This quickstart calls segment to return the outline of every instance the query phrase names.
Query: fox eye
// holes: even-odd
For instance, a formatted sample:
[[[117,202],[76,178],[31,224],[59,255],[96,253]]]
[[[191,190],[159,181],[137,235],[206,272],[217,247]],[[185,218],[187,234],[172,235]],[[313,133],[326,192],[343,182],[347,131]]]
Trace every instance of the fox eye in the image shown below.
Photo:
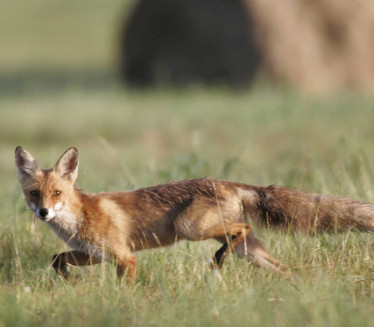
[[[61,193],[61,191],[60,190],[56,190],[54,194],[55,196],[59,196]]]
[[[32,190],[30,193],[30,195],[34,197],[38,197],[40,194],[40,192],[36,190]]]

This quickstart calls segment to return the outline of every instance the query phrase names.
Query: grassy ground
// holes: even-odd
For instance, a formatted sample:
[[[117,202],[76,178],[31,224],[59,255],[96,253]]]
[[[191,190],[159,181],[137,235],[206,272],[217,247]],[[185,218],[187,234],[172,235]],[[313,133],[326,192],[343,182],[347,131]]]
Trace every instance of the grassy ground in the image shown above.
[[[291,235],[258,229],[258,234],[272,254],[293,269],[294,277],[290,280],[256,268],[233,257],[228,259],[222,273],[223,281],[219,282],[209,270],[207,262],[217,248],[216,242],[183,243],[167,248],[138,253],[139,265],[135,288],[116,284],[114,267],[107,265],[73,269],[71,280],[67,283],[56,276],[49,266],[50,255],[66,248],[52,232],[27,211],[15,175],[12,152],[19,143],[33,152],[43,167],[51,166],[66,148],[73,145],[79,148],[81,159],[79,185],[90,191],[128,189],[173,180],[203,176],[222,178],[256,184],[279,183],[306,190],[337,194],[373,201],[373,131],[371,123],[374,119],[373,101],[352,95],[341,98],[312,99],[281,92],[258,89],[248,94],[232,94],[223,90],[176,92],[161,91],[142,94],[124,92],[116,88],[95,91],[77,88],[59,93],[29,93],[20,97],[12,94],[2,98],[2,119],[0,125],[1,176],[0,289],[0,326],[33,325],[115,325],[124,324],[137,326],[250,324],[255,326],[324,325],[369,325],[373,305],[373,238],[371,234],[354,232],[315,236]]]
[[[138,253],[138,273],[135,287],[117,284],[113,266],[107,265],[72,269],[71,280],[66,282],[57,277],[49,266],[50,256],[66,248],[43,223],[34,220],[26,207],[16,179],[13,155],[16,145],[23,145],[37,157],[42,167],[50,167],[67,147],[77,146],[80,153],[79,185],[89,191],[130,189],[180,179],[208,176],[256,184],[276,183],[311,191],[342,195],[374,202],[374,150],[374,100],[353,94],[324,98],[304,97],[258,84],[252,91],[234,94],[222,89],[204,91],[198,88],[183,92],[163,90],[144,93],[127,92],[116,85],[113,73],[118,22],[126,13],[123,9],[132,1],[67,1],[58,3],[42,0],[19,2],[4,0],[0,6],[0,112],[0,182],[0,326],[65,326],[69,325],[106,326],[219,326],[236,325],[271,326],[368,326],[372,322],[374,274],[372,234],[351,232],[315,236],[293,235],[258,229],[257,234],[271,253],[292,269],[293,279],[287,279],[256,268],[234,257],[227,258],[220,283],[210,271],[207,262],[217,249],[216,242],[183,243],[167,248]]]

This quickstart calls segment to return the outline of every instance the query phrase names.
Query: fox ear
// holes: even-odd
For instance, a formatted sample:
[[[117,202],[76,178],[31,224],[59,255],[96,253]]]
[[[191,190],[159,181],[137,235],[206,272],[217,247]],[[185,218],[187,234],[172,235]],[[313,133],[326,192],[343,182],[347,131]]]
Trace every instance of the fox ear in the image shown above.
[[[71,148],[70,148],[66,151],[64,153],[57,162],[54,169],[56,173],[60,175],[62,177],[74,183],[77,178],[78,174],[78,168],[79,162],[78,157],[78,153],[77,148],[73,147]]]
[[[19,146],[18,145],[15,151],[15,162],[17,170],[17,174],[18,178],[21,183],[28,179],[33,178],[34,178],[35,174],[39,168],[35,159],[32,155],[31,153]]]

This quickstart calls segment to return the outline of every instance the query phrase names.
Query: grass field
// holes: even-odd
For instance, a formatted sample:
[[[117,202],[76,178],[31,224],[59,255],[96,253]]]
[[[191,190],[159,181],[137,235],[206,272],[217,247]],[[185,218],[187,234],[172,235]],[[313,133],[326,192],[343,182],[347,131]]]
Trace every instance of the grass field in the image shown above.
[[[51,255],[67,248],[42,222],[34,220],[25,205],[16,177],[13,151],[18,144],[34,153],[42,167],[51,167],[66,148],[76,145],[80,153],[79,185],[89,191],[130,189],[175,180],[205,176],[228,179],[257,185],[277,183],[305,190],[346,196],[374,202],[374,99],[354,94],[344,94],[321,98],[302,96],[259,83],[249,92],[231,93],[223,89],[175,91],[160,90],[143,93],[125,91],[117,85],[113,73],[115,23],[123,13],[119,10],[130,1],[69,1],[53,5],[45,0],[34,0],[21,5],[13,1],[3,0],[0,12],[0,44],[0,155],[0,326],[240,326],[371,326],[374,306],[374,234],[350,232],[312,236],[294,235],[256,228],[256,233],[271,254],[290,267],[294,277],[288,279],[255,267],[232,256],[224,264],[221,283],[210,270],[207,261],[219,247],[212,241],[194,243],[182,242],[171,247],[137,253],[138,273],[135,286],[117,285],[114,266],[104,265],[71,269],[71,278],[67,283],[56,275],[49,266]]]
[[[79,148],[81,159],[79,185],[89,191],[126,189],[186,178],[209,176],[256,184],[277,183],[312,191],[344,195],[374,202],[373,187],[373,101],[352,95],[339,98],[311,99],[283,92],[259,89],[247,94],[234,94],[221,90],[177,92],[163,91],[144,93],[128,93],[117,88],[93,91],[77,88],[60,93],[34,93],[17,96],[13,94],[3,97],[0,130],[2,159],[1,163],[0,302],[0,326],[101,325],[163,326],[168,325],[236,325],[249,324],[257,326],[322,325],[357,326],[370,324],[373,307],[374,268],[373,259],[373,236],[368,233],[351,232],[316,236],[293,235],[258,229],[258,234],[272,254],[292,269],[294,277],[290,280],[256,268],[233,257],[229,258],[222,272],[223,281],[219,282],[208,268],[207,261],[217,249],[216,242],[183,243],[167,248],[138,253],[139,264],[135,288],[117,284],[113,267],[109,265],[72,269],[71,280],[66,282],[57,277],[48,265],[51,255],[66,248],[52,232],[26,210],[15,175],[13,152],[16,145],[21,144],[34,153],[43,168],[52,165],[66,148],[73,145]]]

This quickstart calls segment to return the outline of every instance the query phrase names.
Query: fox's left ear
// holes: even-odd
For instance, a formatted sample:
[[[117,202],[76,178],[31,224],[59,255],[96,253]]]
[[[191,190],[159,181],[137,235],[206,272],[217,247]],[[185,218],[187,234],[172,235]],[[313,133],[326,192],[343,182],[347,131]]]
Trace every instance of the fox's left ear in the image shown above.
[[[66,179],[74,183],[77,178],[78,174],[78,168],[79,162],[78,157],[78,153],[77,148],[74,147],[70,148],[66,151],[64,153],[57,162],[54,168],[55,172],[61,176],[61,177]]]

